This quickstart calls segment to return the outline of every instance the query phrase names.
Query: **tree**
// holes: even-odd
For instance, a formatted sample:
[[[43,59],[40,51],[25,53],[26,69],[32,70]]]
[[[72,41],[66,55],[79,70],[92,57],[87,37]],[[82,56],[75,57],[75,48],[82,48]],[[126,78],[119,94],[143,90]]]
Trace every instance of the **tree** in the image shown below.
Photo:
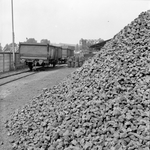
[[[45,44],[50,44],[50,40],[44,39],[43,39],[39,42]]]
[[[37,41],[33,38],[28,38],[30,39],[26,38],[27,39],[25,43],[37,43]]]
[[[2,52],[2,47],[0,42],[0,52]]]
[[[87,50],[88,49],[87,44],[87,40],[82,38],[81,38],[79,42],[81,46],[82,50]]]
[[[82,48],[82,50],[89,50],[89,47],[94,44],[104,41],[105,40],[100,39],[102,38],[96,39],[85,39],[81,38],[79,42]]]
[[[104,40],[100,38],[97,40],[97,43],[103,42]],[[95,44],[96,44],[96,43],[95,42]]]
[[[78,52],[79,50],[79,45],[77,44],[76,43],[75,50],[76,51]]]
[[[13,44],[11,42],[10,44],[6,44],[3,50],[3,51],[8,52],[12,52],[13,50]],[[15,52],[18,50],[18,45],[15,43],[14,42]]]
[[[90,48],[89,47],[94,44],[104,41],[104,40],[100,38],[98,39],[85,39],[81,38],[79,42],[79,43],[81,47],[82,51],[87,52],[91,51],[90,50]]]
[[[81,45],[77,44],[75,46],[75,51],[77,52],[81,50],[82,49]]]

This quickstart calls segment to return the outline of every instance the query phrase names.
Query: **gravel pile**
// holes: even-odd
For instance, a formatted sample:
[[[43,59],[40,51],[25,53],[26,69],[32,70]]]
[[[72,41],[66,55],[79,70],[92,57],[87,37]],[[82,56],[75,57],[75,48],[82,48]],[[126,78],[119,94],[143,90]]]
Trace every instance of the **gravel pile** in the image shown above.
[[[69,76],[61,83],[50,89],[43,89],[43,93],[35,98],[31,103],[26,105],[22,109],[15,112],[11,119],[6,122],[6,127],[9,131],[9,135],[13,135],[15,138],[13,145],[13,149],[36,150],[150,150],[150,11],[143,12],[133,21],[125,27],[109,42],[108,42],[100,52],[90,60],[86,61],[82,67],[78,69]]]

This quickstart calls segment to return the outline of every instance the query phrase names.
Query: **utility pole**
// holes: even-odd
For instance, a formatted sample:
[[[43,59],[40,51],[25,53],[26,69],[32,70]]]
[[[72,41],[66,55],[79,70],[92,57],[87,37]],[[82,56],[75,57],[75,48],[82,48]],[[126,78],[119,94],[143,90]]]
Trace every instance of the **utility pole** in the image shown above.
[[[13,11],[13,0],[11,0],[11,4],[12,16],[12,41],[13,55],[13,66],[14,70],[16,70],[15,57],[15,44],[14,46],[15,40],[14,28],[14,24]]]

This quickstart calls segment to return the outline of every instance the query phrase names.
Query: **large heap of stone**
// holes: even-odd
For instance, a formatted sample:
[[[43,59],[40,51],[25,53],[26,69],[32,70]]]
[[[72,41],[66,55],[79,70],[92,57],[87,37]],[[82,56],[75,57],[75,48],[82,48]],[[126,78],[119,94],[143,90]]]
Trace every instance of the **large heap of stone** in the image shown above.
[[[58,85],[57,85],[50,89],[44,89],[43,93],[36,98],[30,103],[20,110],[18,110],[6,124],[10,135],[15,136],[14,149],[45,150],[150,150],[150,11],[143,12],[133,21],[125,27],[109,42],[108,42],[100,52],[90,60],[86,61],[82,67],[78,69]]]

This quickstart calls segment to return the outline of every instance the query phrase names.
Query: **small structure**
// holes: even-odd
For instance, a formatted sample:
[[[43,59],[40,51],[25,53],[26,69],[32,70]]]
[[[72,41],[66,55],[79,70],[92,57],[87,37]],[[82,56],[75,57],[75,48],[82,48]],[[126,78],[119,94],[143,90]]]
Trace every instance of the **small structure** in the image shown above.
[[[93,45],[90,46],[90,48],[95,49],[93,50],[99,51],[107,42],[111,40],[112,39],[108,39],[108,40],[103,41],[99,43],[97,43]]]

